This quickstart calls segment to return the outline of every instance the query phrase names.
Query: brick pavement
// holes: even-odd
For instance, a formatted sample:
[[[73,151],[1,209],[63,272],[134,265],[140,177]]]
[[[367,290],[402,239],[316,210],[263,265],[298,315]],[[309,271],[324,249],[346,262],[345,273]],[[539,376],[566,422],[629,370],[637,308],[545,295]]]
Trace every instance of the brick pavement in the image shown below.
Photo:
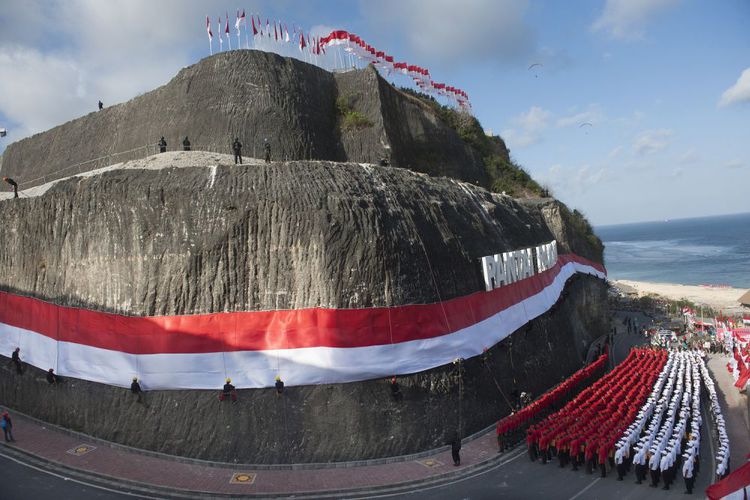
[[[409,483],[447,480],[496,462],[508,455],[498,455],[494,432],[490,430],[463,445],[461,452],[462,465],[454,468],[449,450],[436,450],[428,456],[397,462],[356,466],[319,468],[271,469],[241,465],[186,463],[176,457],[154,456],[139,451],[74,434],[12,412],[16,443],[7,445],[43,461],[54,470],[56,467],[67,468],[117,483],[122,480],[159,490],[163,488],[223,495],[279,495],[355,489],[379,489]],[[230,483],[235,473],[250,473],[244,479],[251,479],[254,473],[254,481]],[[81,445],[94,448],[79,455],[69,453]]]

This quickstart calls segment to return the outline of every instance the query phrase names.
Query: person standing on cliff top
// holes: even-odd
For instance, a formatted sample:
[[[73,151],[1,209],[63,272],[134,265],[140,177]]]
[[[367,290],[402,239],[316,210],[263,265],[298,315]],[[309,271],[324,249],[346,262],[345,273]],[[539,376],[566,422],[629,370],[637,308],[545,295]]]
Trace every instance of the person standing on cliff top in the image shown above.
[[[184,151],[190,151],[191,149],[191,144],[187,136],[185,136],[185,138],[183,141],[183,147]]]
[[[101,100],[99,100],[98,103],[98,109],[101,111],[102,110],[104,106]]]
[[[242,145],[237,137],[234,141],[232,147],[234,154],[234,163],[237,164],[242,164],[242,157],[241,155]]]
[[[266,137],[264,140],[265,160],[266,163],[270,163],[271,159],[271,146]]]
[[[162,153],[166,152],[167,144],[167,143],[163,135],[158,143],[159,148],[159,152]]]
[[[6,176],[7,177],[3,177],[3,181],[4,181],[10,185],[13,189],[14,193],[14,198],[18,198],[18,184],[12,179]]]

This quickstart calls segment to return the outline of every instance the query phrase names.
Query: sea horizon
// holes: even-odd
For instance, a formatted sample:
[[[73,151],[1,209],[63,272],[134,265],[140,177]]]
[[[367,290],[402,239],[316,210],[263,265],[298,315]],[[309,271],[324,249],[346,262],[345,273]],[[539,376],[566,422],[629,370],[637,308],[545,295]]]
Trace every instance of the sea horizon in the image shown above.
[[[729,286],[741,289],[750,289],[750,212],[666,220],[597,226],[593,228],[605,245],[605,263],[610,279],[615,280],[622,279],[635,281],[689,285]]]

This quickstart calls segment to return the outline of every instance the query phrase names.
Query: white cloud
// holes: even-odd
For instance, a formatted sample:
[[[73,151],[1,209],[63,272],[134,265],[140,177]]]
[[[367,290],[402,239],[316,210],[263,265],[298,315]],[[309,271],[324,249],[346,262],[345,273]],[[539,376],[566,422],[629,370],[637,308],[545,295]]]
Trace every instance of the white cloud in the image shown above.
[[[699,160],[700,156],[694,148],[690,148],[678,157],[677,162],[683,165],[692,164]]]
[[[394,28],[403,34],[415,57],[428,63],[445,65],[466,64],[480,61],[503,62],[525,60],[534,50],[533,32],[524,18],[529,4],[529,0],[467,0],[458,4],[452,0],[431,0],[428,4],[421,0],[382,0],[377,2],[363,1],[359,2],[363,13],[372,21],[374,29],[385,30],[379,35],[384,38],[393,36]]]
[[[515,120],[523,129],[533,132],[537,132],[547,128],[549,120],[552,115],[552,113],[538,106],[532,106],[528,111],[519,115]]]
[[[591,104],[586,111],[581,112],[559,118],[556,123],[556,127],[569,127],[574,126],[579,127],[584,123],[590,123],[594,125],[600,124],[604,119],[604,115],[601,107],[597,104]]]
[[[591,189],[611,179],[611,171],[606,167],[593,167],[587,164],[577,167],[566,167],[560,164],[553,164],[548,170],[537,175],[538,179],[543,185],[547,185],[551,187],[556,197],[566,199],[575,198],[585,193]]]
[[[641,133],[636,137],[633,143],[633,151],[640,155],[646,155],[658,152],[668,147],[674,134],[672,130],[664,129],[658,129],[656,130],[648,130]]]
[[[677,4],[681,0],[607,0],[602,13],[592,24],[593,31],[606,31],[612,38],[625,39],[642,39],[645,34],[645,29],[649,22]]]
[[[86,73],[76,62],[65,56],[46,55],[34,49],[17,46],[1,45],[0,50],[0,72],[3,76],[0,80],[0,108],[5,117],[19,126],[11,130],[14,140],[23,136],[49,128],[81,114],[84,110],[93,111],[97,100],[87,99],[90,86],[87,82]]]
[[[512,121],[514,128],[509,128],[502,131],[501,135],[506,142],[513,148],[523,148],[534,144],[540,141],[541,137],[541,132],[549,127],[549,122],[552,117],[552,113],[538,106],[532,106],[529,110],[518,115]]]
[[[622,152],[624,148],[620,145],[612,149],[608,154],[608,158],[613,159],[618,157]]]
[[[721,107],[744,102],[750,102],[750,68],[746,68],[741,74],[736,83],[725,91],[722,95],[718,104]]]
[[[744,167],[744,162],[738,159],[735,159],[731,160],[726,163],[726,167],[734,169]]]
[[[205,5],[197,0],[166,0],[158,2],[147,0],[130,0],[126,2],[105,2],[94,0],[71,0],[64,2],[50,2],[39,0],[6,0],[0,13],[0,114],[6,118],[14,140],[49,128],[94,110],[100,98],[106,106],[126,100],[165,83],[181,68],[196,61],[195,53],[209,55],[205,31]],[[225,1],[212,4],[213,23],[217,13],[235,12],[237,6]],[[233,31],[233,44],[237,41]]]

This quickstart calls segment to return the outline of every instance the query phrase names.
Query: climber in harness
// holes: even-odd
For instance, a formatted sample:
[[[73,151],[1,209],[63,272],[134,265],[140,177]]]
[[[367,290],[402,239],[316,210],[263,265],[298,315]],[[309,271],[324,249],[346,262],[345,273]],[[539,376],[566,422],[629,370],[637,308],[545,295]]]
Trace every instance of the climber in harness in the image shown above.
[[[61,381],[59,377],[55,374],[53,369],[51,367],[46,374],[46,378],[47,382],[51,385],[56,385],[60,383]]]
[[[399,384],[398,384],[396,376],[392,376],[390,383],[391,394],[394,401],[398,401],[402,400],[403,396]]]
[[[242,145],[237,137],[234,141],[232,147],[234,155],[234,163],[237,164],[242,164],[242,155],[241,157],[242,150]]]
[[[162,136],[158,143],[159,148],[159,152],[162,153],[166,152],[167,144],[166,140],[165,140],[164,136]]]
[[[135,394],[137,397],[137,401],[138,403],[142,403],[142,389],[140,385],[137,377],[133,377],[130,390],[131,390],[131,393]]]
[[[284,383],[281,379],[281,377],[277,375],[275,378],[275,385],[276,393],[277,397],[281,395],[284,391]]]
[[[3,177],[3,181],[4,181],[12,187],[14,192],[14,198],[18,198],[18,184],[12,179],[6,176],[7,177]]]
[[[14,365],[15,365],[17,374],[23,374],[23,367],[22,363],[20,359],[20,348],[17,347],[13,352],[11,358]]]
[[[187,136],[185,136],[185,138],[183,141],[183,150],[186,151],[190,151],[191,149],[191,144]]]
[[[219,396],[219,400],[222,401],[230,397],[233,404],[237,402],[237,397],[236,388],[231,383],[231,378],[227,378],[223,387],[222,391]]]

